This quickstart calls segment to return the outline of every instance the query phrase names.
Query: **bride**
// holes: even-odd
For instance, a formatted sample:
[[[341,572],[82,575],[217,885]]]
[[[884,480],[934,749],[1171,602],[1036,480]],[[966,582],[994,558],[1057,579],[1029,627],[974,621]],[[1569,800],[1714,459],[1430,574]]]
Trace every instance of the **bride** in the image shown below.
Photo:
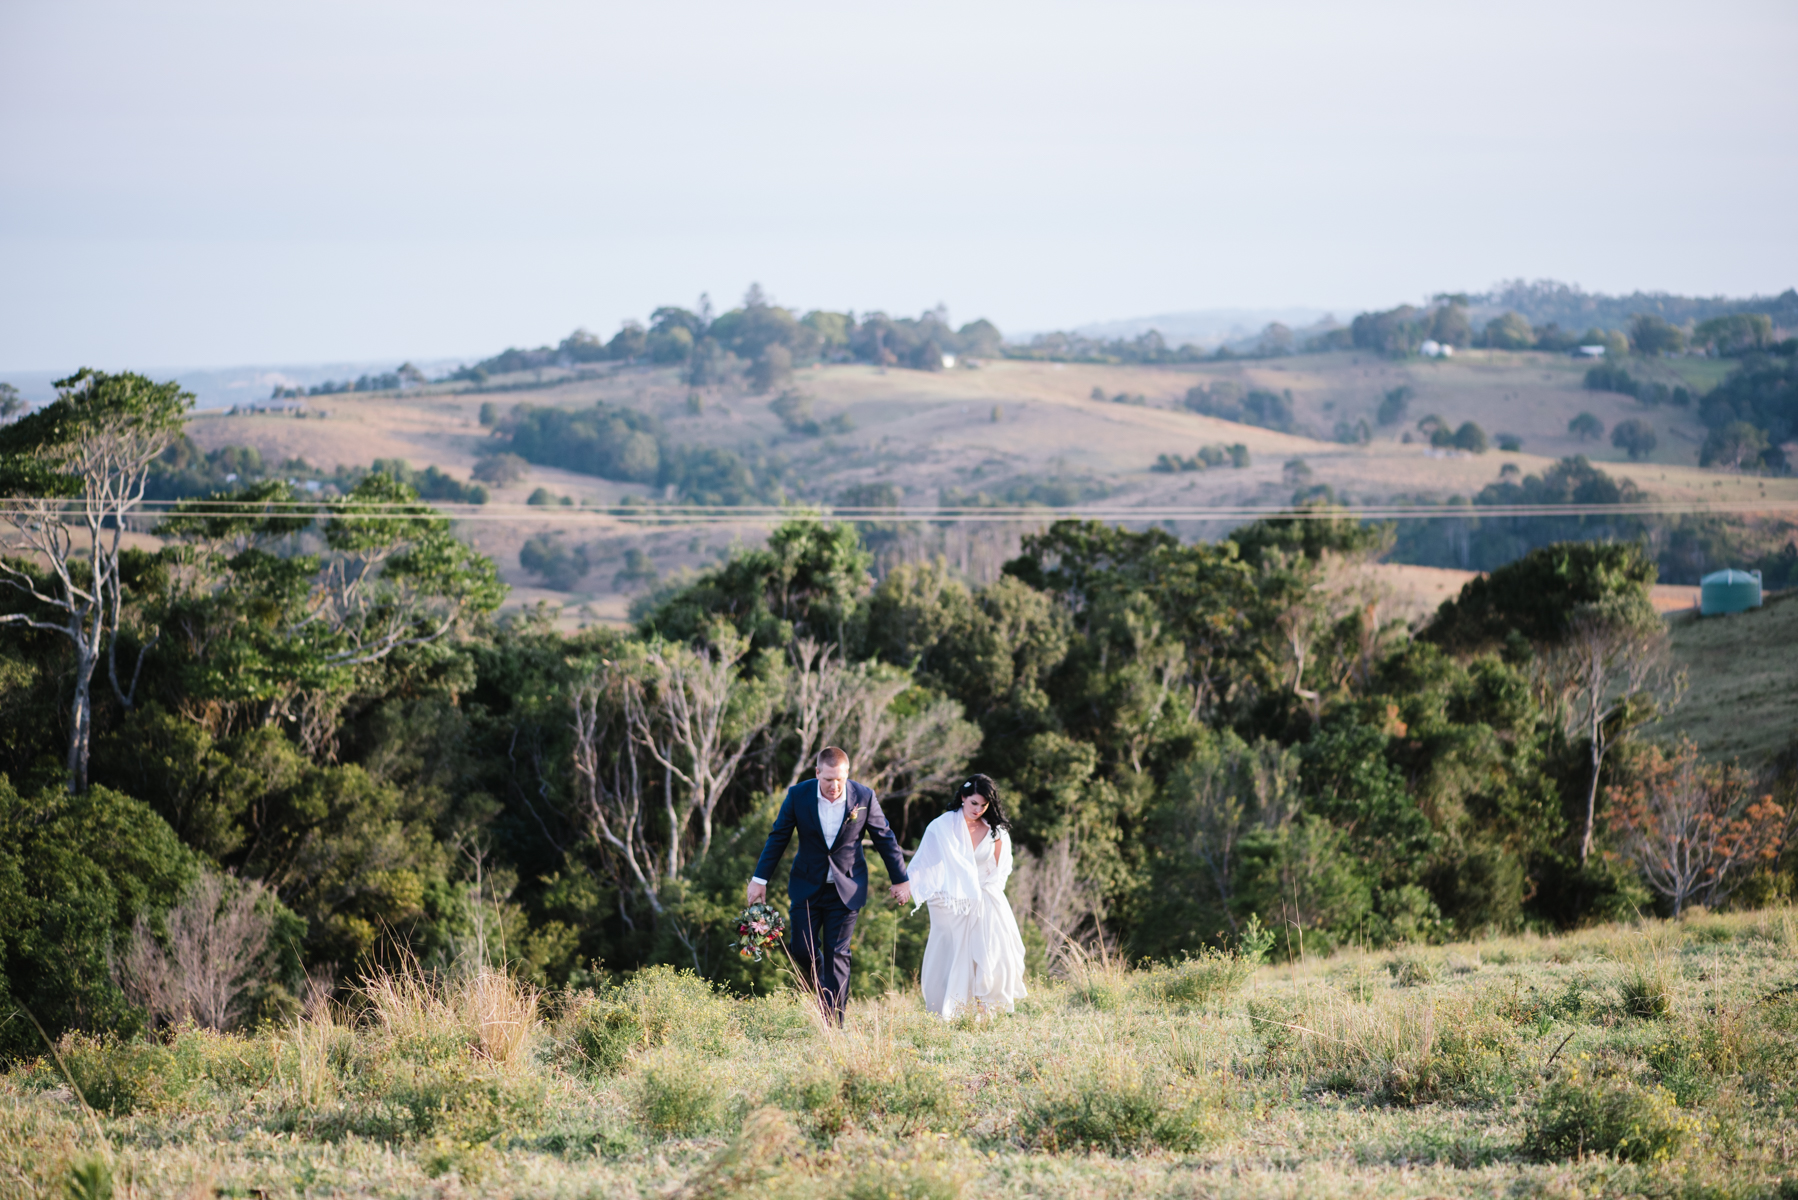
[[[986,1012],[1011,1011],[1015,1002],[1025,997],[1024,948],[1004,887],[1014,864],[1009,828],[992,779],[977,773],[960,786],[955,804],[928,826],[908,871],[913,908],[929,905],[930,932],[923,960],[921,982],[927,1010],[949,1019],[967,1007]]]

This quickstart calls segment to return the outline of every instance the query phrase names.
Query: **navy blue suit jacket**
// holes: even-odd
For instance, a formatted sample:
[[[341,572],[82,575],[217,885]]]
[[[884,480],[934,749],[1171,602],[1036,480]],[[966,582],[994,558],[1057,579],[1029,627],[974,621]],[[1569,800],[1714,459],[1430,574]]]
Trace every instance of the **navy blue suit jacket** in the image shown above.
[[[867,901],[869,874],[861,839],[865,831],[871,838],[894,884],[907,881],[903,854],[872,790],[854,780],[848,781],[844,802],[849,808],[834,844],[826,846],[818,812],[818,786],[815,778],[789,788],[754,872],[756,878],[771,879],[790,841],[797,832],[798,844],[789,879],[789,896],[796,904],[833,887],[848,908],[859,910]],[[830,865],[845,882],[839,887],[833,883]]]

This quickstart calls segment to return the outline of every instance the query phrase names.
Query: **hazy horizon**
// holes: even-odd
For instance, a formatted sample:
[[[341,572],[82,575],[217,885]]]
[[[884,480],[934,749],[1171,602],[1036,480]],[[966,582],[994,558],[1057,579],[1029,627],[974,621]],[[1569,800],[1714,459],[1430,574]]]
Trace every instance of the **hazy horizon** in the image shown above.
[[[913,314],[944,301],[957,321],[985,315],[1010,334],[1219,309],[1357,311],[1517,277],[1563,279],[1605,293],[1774,294],[1798,276],[1798,165],[1778,134],[1798,113],[1798,86],[1787,63],[1798,21],[1790,5],[1524,5],[1498,12],[1425,6],[919,5],[891,15],[812,4],[765,11],[701,2],[672,29],[662,8],[537,5],[69,5],[25,0],[0,14],[0,362],[21,370],[467,358],[617,323],[708,292],[721,310],[759,281],[778,302]]]

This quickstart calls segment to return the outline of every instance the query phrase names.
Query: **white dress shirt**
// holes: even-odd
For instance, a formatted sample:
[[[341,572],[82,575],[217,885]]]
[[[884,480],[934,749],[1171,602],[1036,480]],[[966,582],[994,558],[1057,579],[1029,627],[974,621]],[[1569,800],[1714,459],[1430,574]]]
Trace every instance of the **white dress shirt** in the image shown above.
[[[818,814],[827,850],[833,847],[846,819],[849,788],[845,782],[843,797],[834,802],[827,799],[820,788],[818,794]],[[767,881],[758,877],[752,877],[752,882],[765,886]]]
[[[833,847],[844,823],[847,809],[846,799],[849,791],[845,785],[844,797],[834,802],[827,800],[820,789],[818,800],[818,814],[827,849]]]

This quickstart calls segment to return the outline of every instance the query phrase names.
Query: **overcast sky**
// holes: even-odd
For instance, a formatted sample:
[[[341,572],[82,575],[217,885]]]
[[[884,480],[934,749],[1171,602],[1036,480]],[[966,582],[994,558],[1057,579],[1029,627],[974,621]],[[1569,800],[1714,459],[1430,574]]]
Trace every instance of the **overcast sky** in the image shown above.
[[[1798,3],[1760,3],[1050,3],[480,3],[107,3],[0,1],[0,370],[469,357],[557,339],[579,324],[609,334],[622,319],[708,292],[727,308],[753,279],[787,305],[913,313],[943,301],[957,322],[985,314],[1010,331],[1199,308],[1316,305],[1342,314],[1518,276],[1555,278],[1603,291],[1777,292],[1798,282]]]

